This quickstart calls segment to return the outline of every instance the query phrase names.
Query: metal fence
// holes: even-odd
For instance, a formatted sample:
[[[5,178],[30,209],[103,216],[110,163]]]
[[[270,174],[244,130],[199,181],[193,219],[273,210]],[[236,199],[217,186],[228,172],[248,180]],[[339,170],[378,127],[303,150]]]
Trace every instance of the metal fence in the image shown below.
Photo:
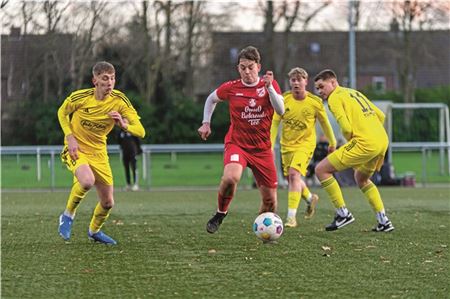
[[[169,153],[174,160],[176,157],[177,153],[214,153],[223,152],[223,144],[163,144],[153,145],[142,145],[143,152],[142,159],[142,178],[148,187],[152,186],[151,169],[152,165],[151,162],[152,154],[161,153]],[[55,187],[55,159],[59,163],[59,155],[63,146],[2,146],[0,149],[1,156],[8,155],[35,155],[36,159],[36,178],[39,182],[42,177],[42,155],[50,155],[48,166],[50,169],[51,176],[49,188],[53,190]],[[450,143],[443,142],[429,143],[391,143],[391,151],[394,152],[403,151],[401,152],[409,151],[422,152],[421,171],[421,182],[424,187],[427,183],[427,156],[430,151],[437,150],[441,153],[449,152],[450,148]],[[449,170],[445,166],[445,156],[440,154],[440,169],[441,175],[447,175]],[[108,154],[121,154],[119,145],[108,145]],[[277,166],[280,166],[279,154],[276,159]],[[280,176],[280,180],[281,186],[283,181]]]

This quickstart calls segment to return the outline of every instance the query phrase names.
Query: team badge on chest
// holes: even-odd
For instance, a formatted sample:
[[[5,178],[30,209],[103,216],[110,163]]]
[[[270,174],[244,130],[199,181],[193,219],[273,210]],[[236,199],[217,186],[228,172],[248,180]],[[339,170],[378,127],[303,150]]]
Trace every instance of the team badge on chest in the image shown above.
[[[257,87],[256,92],[258,96],[259,97],[264,97],[266,93],[265,88],[266,87],[260,87],[262,88],[258,88]]]

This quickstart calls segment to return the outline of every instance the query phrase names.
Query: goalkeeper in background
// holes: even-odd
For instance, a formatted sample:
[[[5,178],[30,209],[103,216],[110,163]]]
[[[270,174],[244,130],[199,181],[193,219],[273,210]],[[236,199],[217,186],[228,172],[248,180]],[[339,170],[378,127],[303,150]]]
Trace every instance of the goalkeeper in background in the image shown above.
[[[289,187],[288,196],[288,211],[287,218],[285,222],[285,227],[297,227],[296,212],[302,197],[306,203],[305,219],[311,219],[315,212],[315,208],[319,198],[316,194],[312,194],[302,178],[306,176],[307,168],[313,155],[317,143],[315,123],[318,120],[323,131],[329,141],[329,152],[334,150],[336,145],[336,140],[321,99],[307,91],[306,87],[308,83],[308,74],[303,68],[295,67],[288,73],[291,90],[283,93],[285,109],[285,113],[282,115],[275,113],[272,121],[271,130],[271,141],[273,150],[276,139],[280,122],[282,126],[280,142],[281,147],[282,167],[284,176],[288,178]]]
[[[372,230],[378,232],[388,232],[394,230],[394,227],[386,215],[383,202],[377,188],[370,179],[375,170],[379,171],[383,163],[385,154],[388,147],[388,137],[383,125],[385,117],[382,111],[371,102],[360,92],[349,88],[340,87],[336,75],[332,70],[327,69],[320,72],[314,79],[317,91],[324,100],[328,100],[328,107],[336,119],[344,136],[348,142],[322,160],[316,167],[315,172],[323,187],[330,197],[332,202],[336,209],[336,215],[331,224],[326,227],[327,232],[341,228],[354,221],[354,217],[347,208],[339,185],[333,176],[334,172],[350,168],[355,170],[354,179],[376,214],[378,224]]]
[[[90,189],[95,185],[99,201],[95,207],[88,231],[89,239],[106,244],[116,245],[116,241],[101,231],[101,228],[107,219],[114,204],[113,193],[113,179],[107,152],[107,135],[116,124],[123,130],[135,136],[143,138],[145,134],[140,118],[127,97],[120,91],[114,90],[115,82],[115,70],[113,65],[107,62],[97,62],[92,69],[94,87],[73,92],[65,100],[58,111],[58,119],[65,136],[64,141],[65,145],[61,155],[62,160],[73,174],[74,178],[72,187],[65,210],[59,217],[59,234],[65,241],[70,239],[72,226],[77,208]]]

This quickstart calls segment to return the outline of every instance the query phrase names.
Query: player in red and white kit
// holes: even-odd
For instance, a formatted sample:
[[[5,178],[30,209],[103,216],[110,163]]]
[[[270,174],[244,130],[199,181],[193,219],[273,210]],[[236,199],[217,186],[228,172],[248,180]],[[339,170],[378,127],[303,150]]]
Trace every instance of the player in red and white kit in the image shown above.
[[[261,68],[259,51],[254,47],[248,46],[239,52],[237,68],[241,78],[236,80],[224,83],[210,94],[205,102],[202,126],[198,130],[200,137],[205,141],[211,133],[210,120],[217,103],[224,101],[229,101],[230,125],[224,141],[225,146],[224,155],[224,169],[218,192],[218,208],[216,213],[208,222],[206,228],[209,233],[213,233],[217,231],[227,213],[244,169],[248,166],[252,170],[263,200],[258,213],[277,211],[277,175],[270,140],[270,130],[274,109],[281,116],[284,112],[284,104],[278,83],[274,80],[272,71],[267,71],[263,78],[258,77]]]

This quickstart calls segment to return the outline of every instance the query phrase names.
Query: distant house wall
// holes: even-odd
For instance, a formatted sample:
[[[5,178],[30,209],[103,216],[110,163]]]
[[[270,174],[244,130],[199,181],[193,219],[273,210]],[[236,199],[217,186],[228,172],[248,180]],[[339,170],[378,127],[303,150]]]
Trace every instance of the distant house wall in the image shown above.
[[[397,33],[384,31],[386,32],[356,32],[356,39],[357,89],[363,89],[371,86],[391,90],[399,90],[400,85],[398,71],[400,61],[403,54],[395,40],[402,37]],[[342,84],[347,86],[349,69],[348,46],[348,32],[291,32],[289,46],[292,54],[288,58],[288,69],[299,65],[307,70],[311,78],[321,70],[327,68],[335,70]],[[413,52],[416,69],[417,87],[428,87],[450,85],[450,31],[424,31],[412,33]],[[263,71],[265,55],[263,32],[214,32],[213,37],[213,49],[211,75],[211,90],[221,83],[239,77],[236,68],[236,59],[238,51],[247,45],[253,45],[261,51]],[[275,74],[278,81],[287,88],[286,74],[279,74]],[[283,33],[275,33],[275,45],[282,45]],[[283,57],[281,47],[275,47],[275,57]],[[279,68],[282,59],[275,58],[275,67]],[[310,80],[309,88],[313,88],[312,80]]]
[[[20,35],[20,29],[12,27],[10,35],[1,35],[1,97],[2,107],[1,112],[2,132],[14,132],[14,125],[10,122],[14,118],[15,106],[19,106],[26,100],[47,101],[62,101],[63,99],[56,96],[55,91],[64,83],[69,83],[67,78],[71,72],[72,35],[66,34],[38,35]],[[46,95],[46,99],[42,98]]]

